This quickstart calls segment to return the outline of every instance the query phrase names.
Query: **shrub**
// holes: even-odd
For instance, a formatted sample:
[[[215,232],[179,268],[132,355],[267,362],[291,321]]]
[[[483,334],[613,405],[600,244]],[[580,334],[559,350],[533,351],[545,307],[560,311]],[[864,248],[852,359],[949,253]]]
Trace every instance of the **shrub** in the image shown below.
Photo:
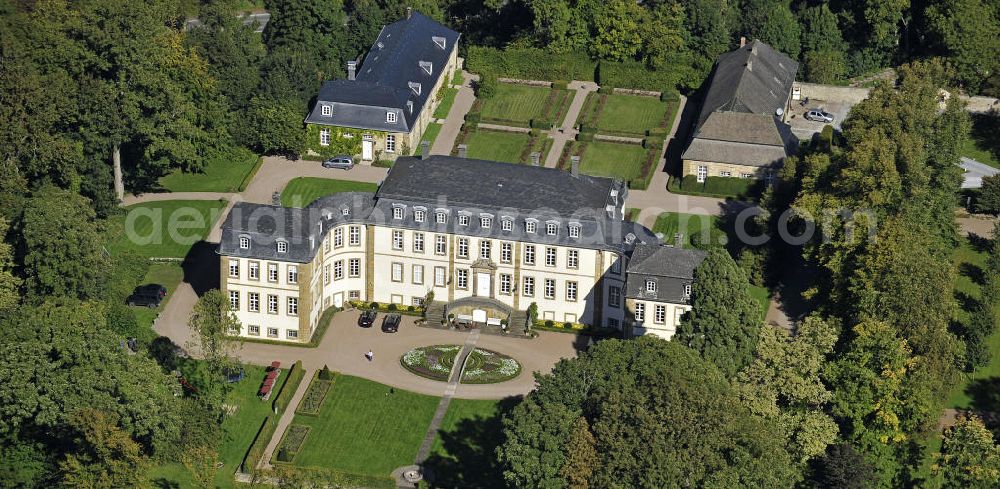
[[[387,310],[390,311],[396,311],[398,310],[398,306],[394,303],[390,303],[389,305],[388,303]]]
[[[660,70],[650,70],[643,63],[632,61],[620,62],[606,61],[602,60],[598,65],[596,78],[597,84],[653,91],[665,91],[679,84],[689,68],[680,64]]]
[[[552,88],[555,90],[567,90],[568,88],[568,82],[563,80],[557,80],[552,82]]]
[[[628,182],[628,188],[634,190],[646,190],[648,186],[648,180],[642,177],[636,177]]]
[[[493,97],[497,91],[497,83],[496,75],[492,73],[485,73],[481,75],[479,80],[476,84],[475,94],[479,98],[485,100]]]
[[[833,138],[834,130],[831,125],[828,124],[824,126],[819,135],[819,147],[821,151],[828,152],[832,150],[833,144]]]
[[[529,126],[534,129],[540,129],[547,130],[552,129],[553,125],[554,125],[553,121],[542,119],[530,119]]]
[[[538,48],[509,48],[503,50],[489,47],[471,46],[467,49],[466,68],[470,71],[482,74],[489,73],[504,77],[540,80],[581,80],[590,81],[594,80],[595,63],[584,52],[554,53]]]
[[[663,127],[655,127],[650,129],[646,129],[646,136],[657,136],[662,140],[667,137],[667,128]]]
[[[528,135],[532,138],[536,138],[541,136],[543,132],[538,129],[530,129]]]
[[[647,149],[658,149],[663,147],[663,139],[657,136],[648,137],[643,139],[642,146]]]
[[[478,112],[468,112],[465,117],[465,123],[472,125],[478,124],[481,120],[481,114]]]
[[[378,302],[374,302],[370,303],[370,308],[377,309],[380,307]]]
[[[600,94],[613,94],[614,92],[614,87],[610,85],[601,85],[598,89],[597,93]]]
[[[661,92],[660,96],[660,100],[664,102],[675,102],[680,100],[679,94],[677,90],[672,88],[668,88],[670,89],[665,89]]]
[[[291,462],[292,459],[289,454],[287,450],[283,448],[280,448],[277,455],[277,460],[280,462]]]
[[[597,130],[596,126],[587,125],[583,124],[580,124],[579,131],[581,133],[594,134],[598,131]]]
[[[546,320],[544,323],[545,326],[550,328],[554,326],[554,321],[552,320]]]
[[[594,140],[594,133],[579,132],[576,137],[576,140],[579,141],[589,142]]]
[[[407,307],[407,311],[411,312],[415,312],[416,311],[416,307],[412,305],[411,305]]]
[[[682,178],[680,186],[683,189],[689,191],[702,191],[704,188],[704,183],[697,181],[697,176],[693,175],[687,175]]]
[[[573,327],[572,323],[568,322],[564,322],[562,326],[565,329],[572,329]]]
[[[737,263],[749,277],[751,283],[756,286],[764,286],[764,273],[765,253],[765,249],[754,249],[748,248],[741,251],[738,258]]]
[[[532,302],[528,307],[526,312],[531,323],[537,322],[538,311],[538,307],[536,302]]]
[[[332,380],[333,376],[333,374],[328,367],[329,366],[324,365],[323,369],[319,371],[318,378],[321,380]]]

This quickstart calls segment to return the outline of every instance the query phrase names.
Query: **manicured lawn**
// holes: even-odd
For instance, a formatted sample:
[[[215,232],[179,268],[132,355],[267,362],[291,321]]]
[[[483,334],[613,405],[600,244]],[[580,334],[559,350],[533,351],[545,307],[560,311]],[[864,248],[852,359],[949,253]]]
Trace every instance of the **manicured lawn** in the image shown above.
[[[591,142],[574,142],[572,148],[568,147],[572,154],[577,154],[582,147],[580,170],[584,174],[617,178],[628,181],[642,176],[643,166],[647,158],[648,150],[639,145],[599,141]],[[570,166],[568,156],[565,163],[566,169]]]
[[[138,324],[141,329],[151,328],[156,316],[161,312],[176,290],[183,277],[184,272],[179,262],[152,262],[142,283],[145,284],[152,284],[154,283],[164,285],[167,289],[167,295],[158,308],[137,307],[133,308]]]
[[[443,125],[436,123],[429,123],[420,141],[429,141],[429,149],[433,147],[435,141]],[[413,147],[413,155],[420,155],[420,144],[418,143],[414,149]]]
[[[224,465],[216,472],[215,485],[224,488],[234,487],[233,475],[243,458],[253,439],[264,420],[271,412],[271,401],[262,401],[255,395],[265,374],[263,367],[244,365],[247,377],[235,384],[234,389],[227,395],[225,404],[238,407],[234,414],[225,416],[222,423],[222,436],[219,452],[219,460]],[[158,485],[156,487],[195,487],[190,472],[180,463],[175,462],[155,467],[150,472],[150,480],[156,483],[162,479],[166,483],[174,483],[178,486]]]
[[[118,216],[112,221],[110,234],[112,238],[108,248],[111,253],[118,253],[127,250],[133,250],[143,256],[181,258],[185,257],[194,243],[204,239],[226,205],[226,201],[182,200],[173,200],[138,204],[127,207],[123,216]]]
[[[590,93],[587,98],[578,122],[587,126],[596,127],[599,133],[638,137],[643,137],[647,129],[662,128],[669,133],[678,104],[671,102],[662,102],[658,98],[619,94],[606,94]]]
[[[961,155],[996,168],[1000,168],[1000,161],[982,140],[977,140],[973,138],[968,138],[961,150]]]
[[[1000,140],[997,136],[1000,131],[1000,116],[988,114],[976,114],[971,117],[973,123],[970,136],[961,150],[961,155],[978,161],[996,168],[1000,168]]]
[[[749,291],[754,300],[760,303],[762,309],[761,316],[762,320],[766,316],[770,303],[770,293],[767,288],[754,285],[749,285]]]
[[[436,475],[440,487],[453,487],[500,488],[504,487],[501,471],[496,460],[495,449],[503,441],[502,428],[500,420],[503,401],[452,399],[426,464]]]
[[[387,476],[397,467],[412,464],[438,403],[438,398],[408,392],[356,377],[341,375],[336,380],[324,403],[319,417],[295,416],[294,423],[312,427],[293,464],[302,467],[320,467],[364,475]]]
[[[675,234],[679,232],[683,234],[684,247],[692,246],[692,236],[697,236],[697,240],[702,240],[706,232],[713,243],[719,243],[720,238],[724,237],[725,233],[720,227],[718,217],[674,212],[665,212],[658,216],[652,230],[656,233],[663,233],[663,242],[672,243],[674,239]]]
[[[556,116],[562,117],[562,107],[567,103],[569,91],[558,91],[554,94],[552,88],[500,83],[495,94],[492,98],[482,101],[481,111],[483,122],[512,123],[519,125],[527,125],[531,119],[544,118],[556,122]]]
[[[465,142],[468,148],[466,155],[470,158],[517,163],[519,162],[525,147],[529,142],[530,136],[525,133],[479,130],[470,133]]]
[[[447,117],[456,97],[458,90],[457,88],[444,87],[441,89],[442,97],[441,101],[433,114],[433,118],[443,119]]]
[[[227,151],[215,151],[206,158],[206,164],[202,173],[188,173],[176,170],[160,178],[158,183],[166,190],[172,192],[237,192],[242,191],[252,178],[262,160],[260,156],[241,148],[234,148]]]
[[[305,207],[318,198],[335,193],[354,191],[373,192],[377,189],[377,184],[371,183],[311,177],[298,177],[289,182],[281,194],[282,206]]]

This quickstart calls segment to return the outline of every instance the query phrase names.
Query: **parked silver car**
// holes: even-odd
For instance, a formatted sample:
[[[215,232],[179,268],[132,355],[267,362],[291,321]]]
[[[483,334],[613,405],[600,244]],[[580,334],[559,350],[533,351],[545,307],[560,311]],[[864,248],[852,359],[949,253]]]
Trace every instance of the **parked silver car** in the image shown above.
[[[353,158],[349,156],[343,155],[339,155],[328,159],[322,162],[322,166],[325,168],[336,168],[348,170],[354,167]]]
[[[833,114],[826,112],[821,109],[811,109],[806,112],[804,116],[807,120],[820,122],[827,123],[831,123],[835,120]]]

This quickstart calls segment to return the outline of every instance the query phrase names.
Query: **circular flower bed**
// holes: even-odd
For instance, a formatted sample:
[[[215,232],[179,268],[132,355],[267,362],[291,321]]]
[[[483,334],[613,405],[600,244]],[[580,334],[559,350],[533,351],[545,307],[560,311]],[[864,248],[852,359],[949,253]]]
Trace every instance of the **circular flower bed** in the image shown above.
[[[473,384],[484,384],[501,382],[516,378],[521,373],[521,365],[511,357],[494,351],[476,348],[469,354],[460,383]],[[400,358],[401,365],[407,370],[417,375],[434,380],[446,382],[462,348],[458,345],[437,345],[417,348],[409,351]]]
[[[461,350],[461,345],[436,345],[416,348],[409,351],[401,357],[400,362],[403,367],[413,373],[434,380],[447,381],[456,357]]]
[[[517,361],[506,355],[489,350],[477,348],[469,356],[461,379],[461,383],[480,384],[503,382],[515,378],[520,374],[521,366]]]

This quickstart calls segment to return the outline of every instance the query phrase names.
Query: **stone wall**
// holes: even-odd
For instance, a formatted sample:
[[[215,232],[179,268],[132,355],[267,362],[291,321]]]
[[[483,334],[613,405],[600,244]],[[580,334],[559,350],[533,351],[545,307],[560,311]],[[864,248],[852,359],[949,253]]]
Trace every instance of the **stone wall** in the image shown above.
[[[765,178],[767,171],[772,167],[761,167],[726,163],[712,162],[685,159],[682,163],[682,175],[697,175],[697,170],[698,166],[707,166],[708,173],[707,177],[717,177],[722,176],[720,172],[730,172],[730,177],[742,177],[742,173],[749,173],[760,179]]]

